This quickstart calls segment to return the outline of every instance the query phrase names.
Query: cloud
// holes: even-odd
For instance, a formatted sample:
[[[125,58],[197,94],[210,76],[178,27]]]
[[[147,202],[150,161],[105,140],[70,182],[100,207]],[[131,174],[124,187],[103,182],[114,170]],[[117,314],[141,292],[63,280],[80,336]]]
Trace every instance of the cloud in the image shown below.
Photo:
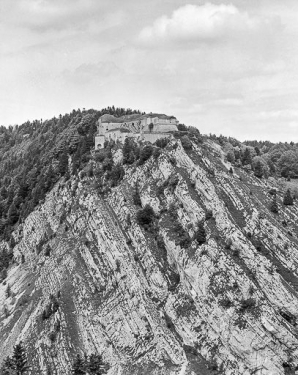
[[[0,20],[6,24],[13,24],[18,27],[23,27],[30,30],[39,32],[58,31],[68,29],[75,29],[84,30],[89,29],[92,22],[98,25],[100,29],[103,24],[106,26],[114,26],[120,22],[119,12],[114,12],[114,17],[109,11],[106,0],[96,1],[98,0],[16,0],[12,3],[7,0],[1,0],[2,17],[0,13]]]
[[[213,42],[224,39],[236,39],[242,36],[259,33],[270,33],[275,32],[281,29],[281,23],[279,17],[268,17],[252,15],[241,11],[233,5],[226,5],[224,4],[218,5],[207,3],[200,6],[191,4],[180,7],[172,13],[171,17],[163,16],[157,19],[152,25],[142,29],[137,39],[138,43],[145,45],[153,45],[156,43],[182,43]]]

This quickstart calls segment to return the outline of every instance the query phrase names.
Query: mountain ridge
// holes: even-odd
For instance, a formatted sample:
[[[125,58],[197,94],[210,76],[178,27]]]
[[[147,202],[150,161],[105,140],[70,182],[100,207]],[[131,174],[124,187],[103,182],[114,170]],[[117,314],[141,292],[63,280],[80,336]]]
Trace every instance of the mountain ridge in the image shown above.
[[[11,354],[13,346],[21,340],[25,343],[32,374],[69,374],[77,353],[99,353],[110,366],[108,375],[149,374],[187,375],[202,374],[293,374],[298,363],[298,335],[296,327],[298,301],[297,256],[297,207],[282,205],[283,189],[277,179],[256,178],[253,173],[224,160],[226,154],[220,145],[197,134],[189,134],[184,131],[178,138],[164,143],[161,147],[138,144],[116,145],[108,142],[104,150],[97,153],[91,150],[90,157],[77,172],[73,172],[73,154],[68,155],[67,169],[26,218],[13,226],[12,239],[1,241],[1,251],[13,252],[13,260],[0,287],[0,301],[2,308],[0,319],[0,362]],[[270,211],[273,188],[276,192],[279,214]],[[200,238],[198,232],[201,222],[206,233],[206,241]],[[125,159],[132,152],[134,157]]]

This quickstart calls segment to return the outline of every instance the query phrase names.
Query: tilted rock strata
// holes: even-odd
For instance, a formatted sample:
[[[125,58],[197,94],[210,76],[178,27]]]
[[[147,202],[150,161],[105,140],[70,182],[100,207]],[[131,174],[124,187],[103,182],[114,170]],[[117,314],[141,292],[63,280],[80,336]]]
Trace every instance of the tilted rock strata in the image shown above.
[[[284,209],[283,214],[293,225],[292,236],[266,208],[270,198],[266,197],[267,184],[250,176],[240,180],[236,172],[232,177],[220,160],[217,148],[211,144],[201,147],[194,145],[192,152],[186,153],[178,141],[173,141],[156,161],[153,157],[142,166],[126,168],[125,179],[104,198],[98,195],[92,180],[70,181],[57,185],[38,208],[25,221],[14,234],[17,242],[13,252],[17,261],[10,269],[5,283],[0,285],[0,303],[3,308],[0,320],[0,339],[1,360],[11,353],[13,345],[21,339],[26,343],[34,374],[46,373],[48,368],[58,374],[70,374],[72,360],[77,352],[99,352],[110,365],[109,374],[211,374],[205,365],[220,369],[220,373],[232,375],[241,374],[284,374],[284,363],[298,364],[298,338],[295,324],[298,308],[296,285],[298,248],[294,222],[298,214],[294,207]],[[212,210],[213,218],[205,221],[208,242],[200,246],[194,240],[189,248],[182,248],[176,243],[167,211],[172,202],[176,205],[178,221],[192,238],[199,220],[205,219],[206,210]],[[137,183],[143,206],[150,203],[158,219],[158,233],[165,241],[166,255],[157,248],[153,234],[140,227],[135,220],[137,209],[132,200],[132,192]],[[166,185],[162,195],[157,194],[157,186],[161,186],[173,175],[177,175],[177,185],[172,188]],[[52,308],[53,301],[57,301],[59,307],[46,318],[42,318],[43,311]],[[262,252],[254,242],[255,238],[261,243]],[[11,294],[7,297],[7,284],[11,285]]]

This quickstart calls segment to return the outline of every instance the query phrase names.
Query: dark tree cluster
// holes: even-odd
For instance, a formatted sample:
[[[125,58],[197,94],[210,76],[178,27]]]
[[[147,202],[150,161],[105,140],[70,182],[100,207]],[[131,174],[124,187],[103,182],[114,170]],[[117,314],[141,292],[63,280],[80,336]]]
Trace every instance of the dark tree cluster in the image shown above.
[[[139,210],[137,213],[136,218],[137,222],[140,226],[144,226],[149,225],[153,222],[154,216],[154,212],[151,206],[147,204],[144,208]]]
[[[72,369],[72,374],[77,375],[82,375],[86,374],[91,375],[103,375],[107,373],[108,372],[109,366],[105,363],[104,362],[102,356],[98,354],[92,354],[88,356],[87,355],[81,356],[78,354],[75,361],[74,361]]]
[[[141,112],[128,109],[111,107],[105,108],[100,111],[92,110],[74,110],[68,114],[58,116],[46,121],[42,120],[29,121],[19,126],[6,128],[1,125],[0,130],[0,239],[9,240],[12,231],[16,224],[23,221],[45,197],[61,177],[68,179],[71,174],[75,175],[85,167],[91,158],[91,152],[94,147],[94,137],[97,130],[96,122],[100,116],[107,113],[118,116]],[[123,176],[123,169],[119,166],[113,166],[110,160],[105,160],[104,170],[110,171],[109,177],[113,187]],[[7,267],[7,257],[0,254],[0,270]],[[92,167],[89,172],[92,176]]]
[[[21,342],[15,346],[13,351],[13,355],[11,356],[6,357],[6,358],[3,365],[0,370],[0,375],[17,375],[28,374],[30,369],[29,365],[28,364],[26,352],[25,348],[22,342]]]

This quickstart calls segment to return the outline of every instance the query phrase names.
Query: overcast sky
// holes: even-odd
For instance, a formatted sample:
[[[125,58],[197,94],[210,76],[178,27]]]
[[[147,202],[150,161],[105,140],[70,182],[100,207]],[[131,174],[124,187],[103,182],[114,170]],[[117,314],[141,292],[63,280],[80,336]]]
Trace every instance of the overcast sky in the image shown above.
[[[240,139],[269,139],[275,141],[298,141],[298,0],[215,0],[211,1],[155,0],[0,0],[0,124],[7,125],[40,118],[45,119],[82,107],[100,109],[109,105],[134,108],[149,112],[160,112],[176,116],[180,122],[198,127],[202,133],[222,134]]]

